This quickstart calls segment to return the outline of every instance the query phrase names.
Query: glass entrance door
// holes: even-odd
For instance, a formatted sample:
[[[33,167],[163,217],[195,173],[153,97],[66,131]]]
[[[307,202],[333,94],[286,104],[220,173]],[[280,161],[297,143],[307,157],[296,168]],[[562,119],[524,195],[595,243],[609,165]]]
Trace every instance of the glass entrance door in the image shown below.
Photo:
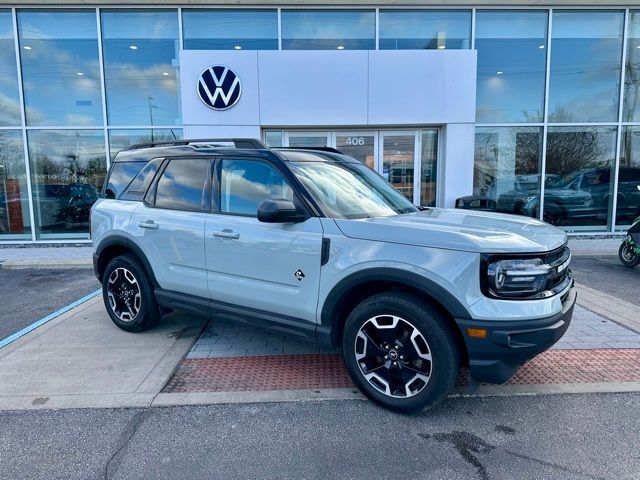
[[[425,128],[417,130],[357,131],[284,131],[268,130],[264,132],[264,140],[269,147],[334,147],[343,153],[360,161],[379,173],[416,205],[429,206],[437,206],[438,139],[439,128]]]
[[[376,162],[377,142],[377,134],[374,132],[336,132],[335,137],[335,147],[343,153],[360,161],[375,170],[378,170]]]
[[[416,132],[382,132],[382,175],[388,181],[409,199],[416,203],[420,202],[415,193],[414,177],[416,158]]]

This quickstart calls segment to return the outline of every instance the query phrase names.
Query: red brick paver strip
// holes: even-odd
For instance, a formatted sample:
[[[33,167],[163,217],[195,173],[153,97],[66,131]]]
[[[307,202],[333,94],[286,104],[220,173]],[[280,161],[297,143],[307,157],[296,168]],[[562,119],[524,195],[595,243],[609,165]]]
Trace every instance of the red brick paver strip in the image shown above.
[[[188,358],[183,361],[163,392],[217,392],[348,388],[353,386],[345,370],[340,354],[310,354],[306,355],[286,355],[196,359]],[[590,349],[586,350],[549,350],[525,364],[507,384],[560,384],[614,382],[640,382],[640,349]],[[462,375],[459,384],[464,384],[466,379]]]

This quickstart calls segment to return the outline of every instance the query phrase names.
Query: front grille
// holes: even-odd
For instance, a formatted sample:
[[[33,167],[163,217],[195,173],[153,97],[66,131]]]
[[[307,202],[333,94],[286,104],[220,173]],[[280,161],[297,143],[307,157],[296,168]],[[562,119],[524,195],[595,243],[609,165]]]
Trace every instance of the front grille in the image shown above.
[[[557,287],[566,283],[567,277],[571,275],[569,267],[571,256],[569,248],[566,245],[546,255],[543,260],[548,265],[554,269],[548,278],[546,289],[549,290],[553,290]]]

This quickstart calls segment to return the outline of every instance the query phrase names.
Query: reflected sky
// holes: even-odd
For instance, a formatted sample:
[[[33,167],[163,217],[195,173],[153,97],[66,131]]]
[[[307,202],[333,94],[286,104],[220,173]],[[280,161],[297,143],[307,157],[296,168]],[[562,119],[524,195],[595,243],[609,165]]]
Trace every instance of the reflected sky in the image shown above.
[[[282,49],[314,49],[318,50],[329,49],[375,49],[375,12],[371,10],[283,10],[281,14],[282,44]]]
[[[182,138],[182,129],[177,128],[175,129],[142,129],[120,130],[113,129],[109,130],[109,142],[111,159],[115,158],[117,153],[135,144],[162,141],[176,140]]]
[[[23,79],[27,124],[32,125],[76,125],[80,126],[99,125],[103,124],[96,17],[94,10],[60,10],[56,11],[22,10],[17,13],[23,75]]]
[[[146,10],[128,9],[126,10],[103,10],[101,14],[108,118],[110,125],[172,125],[181,123],[178,87],[178,18],[176,10]]]
[[[163,207],[193,211],[201,211],[202,207],[203,192],[207,176],[207,172],[210,161],[204,157],[199,159],[172,160],[166,168],[157,184],[156,200],[155,203],[157,207]]]
[[[198,9],[182,9],[183,23],[184,49],[207,49],[214,50],[227,49],[272,50],[278,48],[278,25],[277,10],[219,9],[206,10]]]
[[[15,49],[12,16],[10,10],[0,10],[0,125],[20,125],[21,121],[19,101],[16,59],[15,58]]]
[[[623,121],[632,121],[636,122],[640,120],[640,22],[640,11],[630,11],[629,17],[628,36],[625,79],[625,99],[623,113]]]
[[[478,11],[476,15],[476,47],[478,51],[477,95],[476,122],[483,123],[542,122],[543,116],[546,58],[547,11]]]
[[[467,10],[440,11],[436,10],[381,10],[379,16],[380,23],[379,30],[379,49],[465,49],[470,48],[471,26],[471,12]]]
[[[549,99],[549,122],[576,122],[617,121],[624,13],[620,11],[596,10],[598,11],[553,11],[553,23]]]

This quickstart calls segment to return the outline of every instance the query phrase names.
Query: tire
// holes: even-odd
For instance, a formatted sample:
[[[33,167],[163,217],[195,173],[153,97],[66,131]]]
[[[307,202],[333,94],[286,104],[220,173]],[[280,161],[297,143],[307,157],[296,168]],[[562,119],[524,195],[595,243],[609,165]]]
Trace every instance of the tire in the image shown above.
[[[627,267],[632,268],[640,264],[640,256],[635,253],[635,248],[627,241],[623,241],[619,249],[619,258],[623,265]]]
[[[154,296],[154,290],[146,272],[135,256],[128,254],[115,257],[108,263],[104,274],[102,284],[103,298],[106,309],[113,322],[120,328],[129,332],[140,332],[151,328],[160,318],[159,309]]]
[[[342,350],[345,366],[353,382],[367,397],[386,408],[403,413],[415,413],[437,405],[451,391],[458,377],[460,365],[460,355],[457,340],[446,318],[435,308],[421,299],[405,293],[389,292],[375,295],[363,301],[351,312],[346,321],[342,342]]]

